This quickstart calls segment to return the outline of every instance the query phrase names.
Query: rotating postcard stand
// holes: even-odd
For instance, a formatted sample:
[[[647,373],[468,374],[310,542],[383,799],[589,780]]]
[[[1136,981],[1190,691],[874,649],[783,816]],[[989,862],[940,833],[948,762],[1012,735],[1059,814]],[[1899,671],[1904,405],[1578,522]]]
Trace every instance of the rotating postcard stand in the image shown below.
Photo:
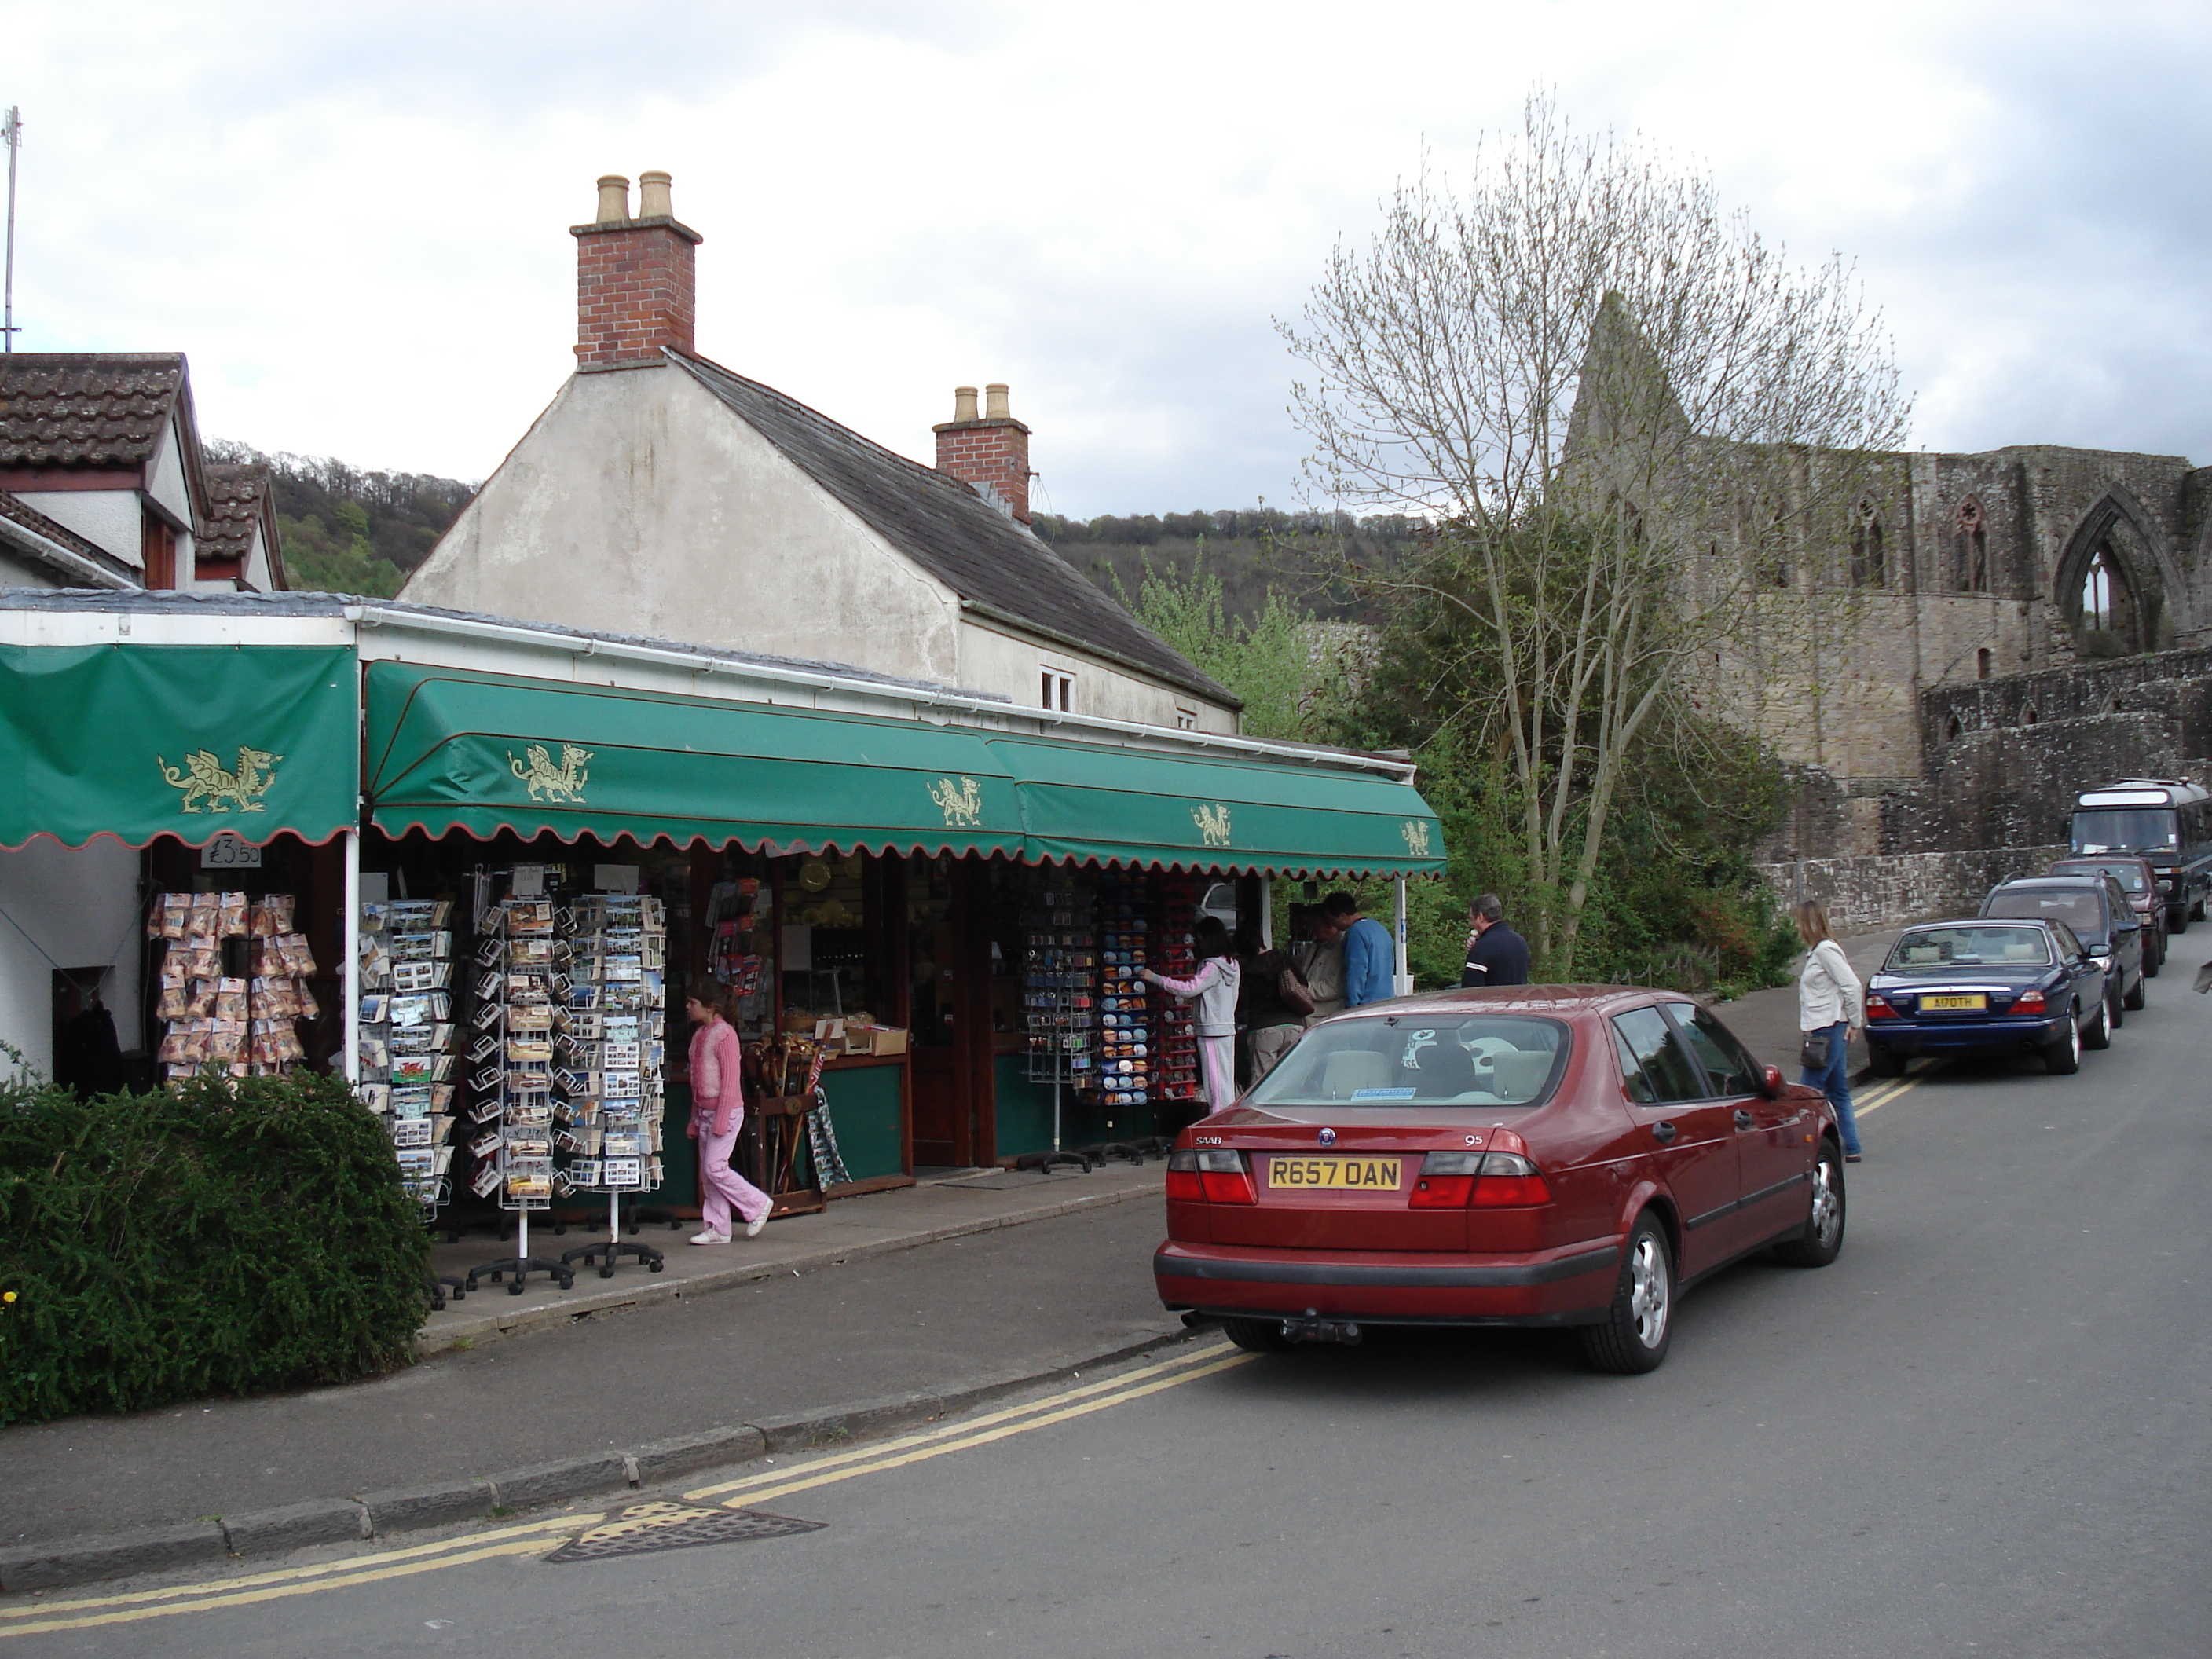
[[[568,915],[568,982],[554,1018],[556,1117],[551,1145],[569,1159],[553,1176],[563,1193],[605,1191],[609,1202],[607,1238],[562,1253],[564,1267],[595,1267],[599,1278],[611,1278],[623,1258],[633,1258],[657,1274],[665,1269],[663,1252],[623,1238],[622,1198],[641,1199],[661,1185],[660,1135],[664,1110],[664,1045],[657,1035],[665,1021],[665,915],[658,899],[639,895],[597,894],[580,896]],[[640,1209],[634,1204],[630,1227],[635,1231]]]
[[[480,1019],[480,1036],[494,1039],[478,1079],[496,1091],[498,1115],[472,1145],[481,1176],[495,1170],[491,1186],[501,1208],[515,1215],[518,1241],[515,1254],[471,1267],[465,1277],[468,1290],[477,1290],[480,1278],[506,1283],[510,1295],[521,1295],[530,1272],[543,1272],[566,1290],[574,1287],[574,1269],[565,1262],[531,1255],[529,1216],[550,1208],[553,1188],[553,1107],[552,1079],[554,999],[567,990],[552,899],[512,897],[489,908],[479,922],[478,990],[481,1001],[498,1011]]]
[[[1030,892],[1023,907],[1024,1007],[1028,1038],[1026,1075],[1029,1081],[1051,1085],[1053,1103],[1051,1149],[1019,1157],[1015,1167],[1046,1174],[1071,1166],[1089,1174],[1094,1165],[1087,1155],[1063,1148],[1062,1090],[1086,1083],[1094,1076],[1097,957],[1090,891],[1079,886],[1048,883]]]

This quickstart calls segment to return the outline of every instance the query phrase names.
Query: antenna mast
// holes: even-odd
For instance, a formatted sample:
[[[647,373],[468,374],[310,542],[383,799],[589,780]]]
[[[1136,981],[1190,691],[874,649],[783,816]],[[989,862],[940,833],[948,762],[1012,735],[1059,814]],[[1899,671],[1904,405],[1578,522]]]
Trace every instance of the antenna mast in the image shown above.
[[[6,213],[4,301],[0,301],[0,352],[12,354],[15,332],[12,302],[16,189],[16,161],[21,141],[21,125],[19,107],[10,106],[0,125],[0,139],[4,139],[8,155],[8,195]]]

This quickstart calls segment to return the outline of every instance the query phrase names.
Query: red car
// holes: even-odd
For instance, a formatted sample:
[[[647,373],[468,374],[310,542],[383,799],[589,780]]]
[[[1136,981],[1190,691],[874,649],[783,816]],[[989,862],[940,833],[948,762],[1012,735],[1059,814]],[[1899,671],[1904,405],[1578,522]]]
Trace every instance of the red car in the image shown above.
[[[1167,1170],[1168,1239],[1155,1254],[1156,1284],[1167,1307],[1221,1317],[1232,1340],[1250,1350],[1276,1350],[1302,1340],[1358,1340],[1361,1323],[1578,1326],[1589,1360],[1604,1371],[1648,1372],[1665,1358],[1680,1289],[1762,1249],[1796,1266],[1827,1266],[1844,1243],[1845,1199],[1839,1133],[1826,1097],[1757,1063],[1713,1014],[1680,995],[1645,989],[1575,986],[1457,991],[1370,1005],[1319,1024],[1237,1105],[1198,1121],[1179,1136]]]

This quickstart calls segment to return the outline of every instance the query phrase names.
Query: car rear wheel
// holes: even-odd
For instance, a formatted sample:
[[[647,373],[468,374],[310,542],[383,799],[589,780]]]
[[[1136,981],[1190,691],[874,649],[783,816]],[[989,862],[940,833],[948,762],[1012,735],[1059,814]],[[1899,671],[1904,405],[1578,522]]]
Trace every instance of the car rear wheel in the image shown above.
[[[2146,1006],[2147,991],[2143,975],[2139,975],[2133,988],[2124,996],[2122,1006],[2126,1011],[2132,1012],[2141,1011]]]
[[[1893,1079],[1903,1074],[1905,1064],[1905,1057],[1883,1048],[1869,1044],[1869,1069],[1875,1078]]]
[[[2096,1016],[2088,1029],[2081,1034],[2081,1047],[2091,1050],[2103,1050],[2110,1048],[2116,1005],[2114,1000],[2108,994],[2100,1004]]]
[[[1639,1219],[1629,1236],[1614,1297],[1602,1322],[1583,1328],[1584,1357],[1594,1369],[1607,1373],[1630,1375],[1650,1372],[1662,1364],[1671,1342],[1674,1290],[1673,1264],[1664,1231],[1648,1212]]]
[[[2186,933],[2190,922],[2190,908],[2185,905],[2177,908],[2171,908],[2168,912],[2168,934]]]
[[[2069,1014],[2065,1030],[2058,1039],[2042,1050],[2050,1073],[2056,1075],[2072,1075],[2079,1072],[2082,1041],[2079,1031]]]
[[[1223,1321],[1223,1330],[1232,1343],[1245,1351],[1258,1353],[1286,1352],[1291,1345],[1283,1334],[1279,1319],[1227,1318]]]
[[[2146,977],[2157,976],[2165,959],[2165,942],[2162,937],[2154,939],[2146,952],[2143,972]]]
[[[1802,1235],[1775,1246],[1774,1257],[1785,1265],[1809,1268],[1824,1267],[1836,1261],[1843,1244],[1845,1219],[1845,1200],[1842,1158],[1835,1140],[1824,1138],[1811,1174],[1812,1196],[1807,1224]]]

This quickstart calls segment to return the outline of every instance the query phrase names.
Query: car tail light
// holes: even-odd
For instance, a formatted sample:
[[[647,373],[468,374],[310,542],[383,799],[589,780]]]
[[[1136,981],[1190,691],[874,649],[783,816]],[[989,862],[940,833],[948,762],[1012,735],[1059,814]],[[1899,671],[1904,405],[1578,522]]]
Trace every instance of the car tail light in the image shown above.
[[[1431,1208],[1531,1206],[1551,1202],[1548,1187],[1533,1163],[1518,1153],[1447,1151],[1428,1152],[1409,1199],[1409,1207]]]
[[[2013,1012],[2043,1013],[2047,1012],[2047,1005],[2043,992],[2036,989],[2029,989],[2020,995],[2013,1005]]]
[[[1178,1149],[1170,1152],[1167,1176],[1167,1196],[1172,1199],[1230,1204],[1255,1205],[1255,1191],[1243,1152],[1224,1149]]]
[[[1865,1000],[1865,1016],[1868,1020],[1897,1018],[1899,1013],[1881,994],[1869,993]]]
[[[1199,1170],[1197,1152],[1190,1148],[1170,1151],[1165,1179],[1165,1196],[1170,1200],[1203,1202],[1205,1195]]]

